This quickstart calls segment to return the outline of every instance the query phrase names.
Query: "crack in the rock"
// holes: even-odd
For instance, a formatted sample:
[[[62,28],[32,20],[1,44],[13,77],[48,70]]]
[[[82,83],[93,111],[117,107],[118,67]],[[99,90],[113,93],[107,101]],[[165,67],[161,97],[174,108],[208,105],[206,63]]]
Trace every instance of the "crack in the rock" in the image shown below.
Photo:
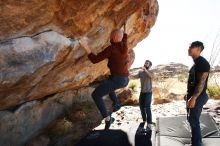
[[[24,104],[28,102],[30,102],[38,99],[31,100],[27,100],[29,99],[27,98],[32,91],[33,91],[36,86],[40,84],[45,77],[46,76],[53,70],[58,66],[63,63],[64,63],[66,59],[72,51],[74,49],[71,49],[72,45],[72,44],[66,48],[68,52],[66,54],[63,58],[63,59],[58,62],[55,62],[53,66],[52,64],[51,70],[50,68],[42,77],[41,75],[41,79],[34,85],[25,93],[23,101],[19,103],[20,104],[14,106],[11,108],[9,108],[9,112],[10,111],[14,112],[15,111]],[[22,36],[14,38],[9,39],[2,41],[0,41],[0,44],[11,40],[13,39],[17,39],[25,37],[30,37],[32,38],[37,36],[43,33],[50,32],[52,32],[52,30],[45,30],[47,31],[40,32],[31,36]],[[40,99],[47,97],[49,96],[47,95],[41,98]],[[8,109],[3,109],[6,110]],[[73,42],[72,40],[71,42]]]
[[[54,30],[50,29],[48,30],[47,30],[40,32],[37,33],[32,35],[25,35],[12,38],[9,38],[4,40],[0,40],[0,44],[2,44],[9,41],[18,39],[27,37],[32,38],[39,35],[43,33],[50,32],[52,32]],[[54,32],[55,32],[56,31],[54,31]]]

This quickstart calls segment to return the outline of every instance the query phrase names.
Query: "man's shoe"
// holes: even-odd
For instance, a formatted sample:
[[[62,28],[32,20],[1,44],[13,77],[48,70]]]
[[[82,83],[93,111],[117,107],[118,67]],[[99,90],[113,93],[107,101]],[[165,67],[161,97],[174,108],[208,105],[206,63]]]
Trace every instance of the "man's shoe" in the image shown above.
[[[115,104],[111,107],[113,107],[113,112],[114,112],[118,111],[121,107],[121,105],[122,104],[119,103]]]
[[[109,129],[111,125],[111,124],[116,120],[112,117],[111,116],[109,121],[105,121],[105,130]]]

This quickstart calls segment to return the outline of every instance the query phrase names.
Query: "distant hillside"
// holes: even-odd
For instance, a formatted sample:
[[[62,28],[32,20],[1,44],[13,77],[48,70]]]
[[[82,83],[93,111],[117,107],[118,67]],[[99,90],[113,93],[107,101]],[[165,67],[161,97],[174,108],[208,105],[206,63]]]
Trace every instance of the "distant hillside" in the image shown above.
[[[189,71],[189,67],[185,65],[184,64],[171,62],[172,63],[166,64],[164,64],[158,65],[152,68],[151,70],[155,73],[159,75],[165,76],[167,77],[174,76],[180,74],[184,74],[188,72]],[[135,68],[130,70],[131,74],[134,74],[136,72],[140,69],[142,68]]]

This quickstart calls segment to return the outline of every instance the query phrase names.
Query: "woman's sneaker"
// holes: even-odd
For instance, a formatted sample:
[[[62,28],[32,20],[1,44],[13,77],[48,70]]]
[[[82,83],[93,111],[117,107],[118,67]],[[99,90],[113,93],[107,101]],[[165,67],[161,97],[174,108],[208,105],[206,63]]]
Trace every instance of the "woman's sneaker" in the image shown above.
[[[105,128],[106,130],[110,128],[111,124],[116,120],[112,117],[111,116],[109,121],[105,121]]]

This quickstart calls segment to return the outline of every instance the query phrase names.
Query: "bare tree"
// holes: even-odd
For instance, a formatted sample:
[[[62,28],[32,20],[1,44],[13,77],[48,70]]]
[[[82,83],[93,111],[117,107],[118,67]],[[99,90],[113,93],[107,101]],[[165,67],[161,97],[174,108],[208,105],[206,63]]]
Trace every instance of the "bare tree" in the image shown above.
[[[212,49],[210,57],[209,62],[212,68],[213,67],[214,67],[217,62],[218,61],[219,61],[218,64],[220,64],[220,60],[217,60],[220,58],[218,57],[220,53],[220,38],[219,31],[216,36],[212,45]]]
[[[216,85],[218,89],[220,92],[220,74],[216,69],[215,71],[216,67],[215,66],[219,67],[220,65],[220,59],[219,61],[220,55],[219,57],[220,53],[220,30],[216,35],[214,40],[212,44],[212,48],[210,57],[209,61],[210,65],[212,68],[213,69],[210,74],[210,78],[215,85],[215,87]]]

